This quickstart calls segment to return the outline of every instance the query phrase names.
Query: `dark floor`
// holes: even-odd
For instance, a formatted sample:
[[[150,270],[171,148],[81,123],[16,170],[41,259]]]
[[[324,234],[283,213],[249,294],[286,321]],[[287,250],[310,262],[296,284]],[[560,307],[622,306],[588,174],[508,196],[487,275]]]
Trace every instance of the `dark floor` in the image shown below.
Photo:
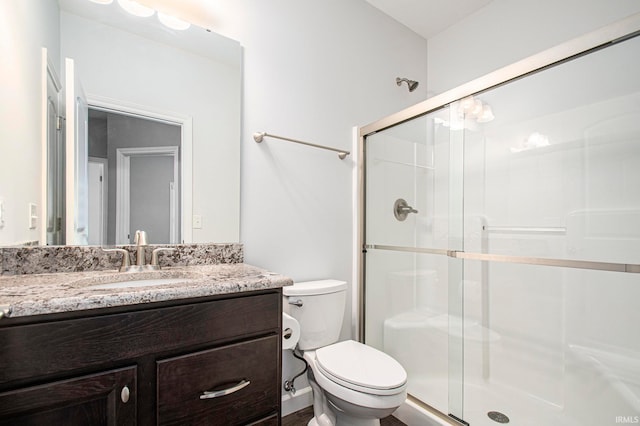
[[[313,407],[308,407],[304,409],[291,414],[287,416],[282,419],[282,426],[306,426],[309,421],[313,416]],[[381,426],[406,426],[404,423],[392,416],[381,419]]]

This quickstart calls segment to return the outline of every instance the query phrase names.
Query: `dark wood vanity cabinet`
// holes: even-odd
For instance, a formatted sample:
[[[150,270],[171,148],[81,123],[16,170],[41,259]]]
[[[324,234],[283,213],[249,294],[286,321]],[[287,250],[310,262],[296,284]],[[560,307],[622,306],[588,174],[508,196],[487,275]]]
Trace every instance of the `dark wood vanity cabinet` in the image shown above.
[[[0,393],[0,425],[61,425],[65,424],[84,425],[136,425],[136,420],[136,366],[39,385]]]
[[[281,291],[277,289],[169,303],[113,308],[94,312],[88,311],[15,319],[0,319],[0,424],[1,425],[280,425],[281,337]]]

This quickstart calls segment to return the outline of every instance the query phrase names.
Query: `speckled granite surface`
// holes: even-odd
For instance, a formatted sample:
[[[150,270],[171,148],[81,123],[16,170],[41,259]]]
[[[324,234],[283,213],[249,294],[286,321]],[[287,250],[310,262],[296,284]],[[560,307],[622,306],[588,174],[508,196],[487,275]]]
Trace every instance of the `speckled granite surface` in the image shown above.
[[[4,276],[0,277],[0,307],[7,317],[18,317],[147,303],[277,288],[293,284],[290,278],[242,263],[232,264],[202,265],[174,267],[156,271],[132,273],[120,273],[114,270],[85,272]],[[173,283],[149,286],[100,289],[92,286],[115,282],[152,279],[174,279]]]
[[[95,246],[47,246],[27,247],[6,247],[0,248],[1,266],[1,275],[39,274],[47,273],[92,271],[114,269],[118,268],[121,263],[121,254],[103,251],[101,247]],[[160,254],[159,261],[161,267],[243,263],[243,244],[212,244],[149,245],[145,247],[147,264],[150,260],[152,250],[159,247],[170,247],[177,248],[176,252]],[[131,264],[135,264],[135,245],[116,246],[127,249],[130,253]]]

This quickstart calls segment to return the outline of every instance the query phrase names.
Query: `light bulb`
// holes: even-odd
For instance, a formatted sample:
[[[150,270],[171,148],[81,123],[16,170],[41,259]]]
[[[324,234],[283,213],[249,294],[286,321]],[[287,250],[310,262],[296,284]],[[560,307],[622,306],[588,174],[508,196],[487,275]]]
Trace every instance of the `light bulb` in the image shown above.
[[[483,110],[483,103],[478,99],[476,99],[470,113],[475,117],[479,117]]]
[[[162,24],[170,28],[177,30],[185,30],[189,28],[191,24],[185,21],[170,15],[158,12],[158,18]]]
[[[541,134],[537,132],[533,132],[533,133],[529,135],[525,142],[525,147],[530,149],[533,148],[538,148],[543,147],[551,145],[549,139],[546,135]]]
[[[483,106],[481,115],[478,117],[477,121],[480,123],[484,123],[492,121],[495,117],[490,106],[485,104]]]
[[[151,8],[144,6],[137,2],[133,0],[118,0],[118,4],[125,10],[130,13],[136,16],[143,17],[148,17],[152,16],[155,12],[155,10]]]
[[[463,113],[466,113],[474,106],[475,100],[473,96],[468,96],[460,101],[460,107]]]

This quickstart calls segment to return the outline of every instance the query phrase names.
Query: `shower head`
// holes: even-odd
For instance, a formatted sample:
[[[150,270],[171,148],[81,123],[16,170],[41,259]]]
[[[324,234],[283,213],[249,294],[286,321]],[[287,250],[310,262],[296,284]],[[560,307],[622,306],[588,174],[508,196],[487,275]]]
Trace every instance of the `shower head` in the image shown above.
[[[410,80],[406,78],[404,78],[396,77],[396,82],[398,86],[401,86],[402,82],[406,82],[408,86],[409,91],[411,92],[415,90],[418,87],[419,83],[418,81]]]

